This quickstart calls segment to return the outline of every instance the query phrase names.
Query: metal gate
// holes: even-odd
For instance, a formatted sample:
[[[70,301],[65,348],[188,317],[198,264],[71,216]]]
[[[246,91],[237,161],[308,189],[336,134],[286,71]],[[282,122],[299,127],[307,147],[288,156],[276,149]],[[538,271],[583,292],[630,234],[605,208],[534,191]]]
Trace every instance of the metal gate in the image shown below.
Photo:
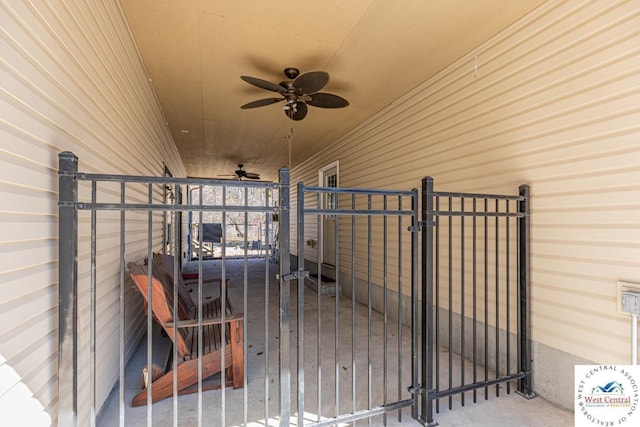
[[[289,425],[290,408],[289,325],[289,283],[284,279],[289,272],[289,170],[280,170],[280,183],[78,173],[78,158],[70,152],[59,154],[59,317],[58,422],[59,426],[96,425],[198,425]],[[227,359],[235,357],[224,343],[207,364],[202,360],[211,343],[202,329],[207,325],[202,309],[192,320],[175,322],[185,300],[182,290],[182,253],[172,253],[172,265],[163,266],[158,255],[194,246],[180,241],[180,236],[192,235],[176,227],[164,227],[167,216],[172,224],[192,222],[202,231],[208,222],[219,222],[221,256],[215,261],[203,261],[203,233],[194,234],[190,242],[200,249],[197,264],[191,263],[191,276],[197,278],[186,294],[196,307],[205,307],[207,295],[219,298],[221,307],[219,323],[241,322],[244,335],[241,353],[242,380],[229,369],[222,369],[207,382],[204,374],[211,363],[227,367]],[[183,377],[178,378],[178,345],[172,345],[182,324],[192,328],[194,339],[191,345],[191,388],[180,389]],[[141,377],[155,375],[153,367],[141,375],[142,366],[152,367],[160,361],[169,361],[163,378],[169,383],[168,398],[155,402],[154,381],[147,381],[146,396],[141,395]],[[162,336],[154,304],[166,297],[171,313],[176,313],[168,336]],[[129,276],[130,262],[139,264],[148,276],[146,292],[138,291]],[[262,214],[259,227],[265,235],[252,243],[247,237],[251,217]],[[154,287],[168,271],[174,279],[166,284],[162,299]],[[279,242],[270,241],[271,230],[278,219],[282,225]],[[247,255],[256,245],[265,257],[253,260]],[[271,255],[280,247],[280,266],[273,265]],[[221,328],[221,344],[230,340],[229,329]],[[147,409],[131,408],[135,399]],[[188,201],[181,204],[179,194],[189,194]],[[210,273],[214,276],[212,288],[205,276]],[[194,393],[178,399],[178,391]],[[202,393],[209,388],[219,389],[214,393]]]
[[[495,395],[499,397],[501,388],[505,386],[507,394],[511,392],[511,382],[517,382],[516,391],[527,398],[535,397],[532,387],[529,287],[529,186],[521,185],[517,196],[434,191],[434,180],[428,176],[422,182],[422,265],[423,309],[422,330],[425,335],[422,351],[422,382],[425,392],[422,397],[421,418],[426,425],[438,425],[434,420],[434,410],[439,413],[441,400],[446,399],[449,409],[453,408],[454,396],[463,407],[469,393],[473,402],[477,402],[479,390],[486,400],[489,395],[489,387],[495,387]]]
[[[297,327],[297,426],[325,426],[367,419],[370,426],[373,417],[379,416],[376,425],[387,424],[387,416],[397,416],[398,423],[402,421],[402,408],[412,406],[411,417],[418,419],[418,397],[417,391],[418,373],[418,232],[418,190],[400,191],[306,186],[300,182],[297,193]],[[323,241],[322,220],[327,215],[335,218],[334,235]],[[335,245],[330,252],[336,255],[331,265],[323,265],[323,250],[326,243]]]
[[[422,221],[418,219],[418,190],[404,191],[297,186],[296,240],[292,240],[289,170],[281,169],[278,183],[78,173],[78,158],[67,151],[59,156],[59,316],[58,425],[100,425],[111,404],[112,417],[103,425],[153,425],[161,418],[175,425],[241,425],[322,426],[353,422],[402,423],[405,416],[431,426],[444,398],[452,408],[454,396],[464,405],[467,393],[488,395],[488,388],[506,383],[507,394],[516,380],[518,393],[532,398],[528,277],[528,187],[522,186],[518,196],[434,192],[431,178],[423,180]],[[139,371],[132,377],[126,369],[135,362],[137,343],[143,340],[144,358],[139,365],[154,366],[157,345],[164,340],[154,322],[152,283],[160,266],[154,263],[154,253],[196,247],[200,252],[194,270],[197,307],[203,306],[207,270],[219,278],[221,308],[232,298],[242,317],[221,311],[221,322],[241,320],[244,332],[241,387],[226,384],[232,372],[222,368],[212,385],[204,386],[203,342],[197,342],[197,381],[192,388],[195,397],[178,399],[177,346],[171,349],[172,398],[152,405],[153,381],[148,387],[144,417],[130,409],[131,384],[140,383]],[[203,238],[174,226],[166,242],[164,218],[170,216],[172,225],[193,222],[202,231],[208,214],[220,216],[221,259],[209,265],[203,261]],[[248,218],[259,214],[265,217],[256,228],[265,232],[256,245],[266,256],[257,264],[249,259]],[[327,214],[335,218],[332,266],[323,265],[321,222]],[[172,253],[171,312],[179,313],[183,253]],[[132,290],[126,263],[145,261],[148,280],[146,296]],[[233,228],[243,237],[235,239],[239,258],[231,261],[227,224],[235,214]],[[422,233],[422,283],[418,284],[418,234]],[[200,314],[190,322],[201,337],[204,319]],[[279,225],[278,241],[269,241],[275,220]],[[290,246],[296,247],[297,269],[292,270]],[[224,367],[229,354],[224,345],[218,362]],[[205,188],[219,193],[205,201]],[[249,198],[252,190],[263,195],[255,201]],[[209,386],[221,390],[217,393],[202,393]],[[181,242],[181,236],[191,236],[190,242]],[[178,195],[189,194],[185,204]],[[143,298],[150,302],[142,312]],[[237,188],[236,198],[226,197]]]

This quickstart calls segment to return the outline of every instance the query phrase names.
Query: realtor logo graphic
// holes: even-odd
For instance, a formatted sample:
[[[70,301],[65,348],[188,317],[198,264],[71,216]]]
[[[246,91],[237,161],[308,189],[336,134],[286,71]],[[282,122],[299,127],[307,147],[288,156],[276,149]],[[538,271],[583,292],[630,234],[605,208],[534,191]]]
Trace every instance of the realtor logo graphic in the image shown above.
[[[640,366],[620,365],[580,365],[575,367],[575,427],[596,426],[640,426]]]

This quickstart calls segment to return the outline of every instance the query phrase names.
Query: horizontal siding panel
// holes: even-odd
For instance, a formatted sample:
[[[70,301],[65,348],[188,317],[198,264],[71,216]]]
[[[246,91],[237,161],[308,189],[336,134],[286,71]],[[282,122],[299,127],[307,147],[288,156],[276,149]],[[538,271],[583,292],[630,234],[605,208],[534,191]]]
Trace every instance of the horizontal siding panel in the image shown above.
[[[6,195],[0,203],[0,210],[7,212],[19,212],[19,207],[24,206],[32,213],[41,214],[50,213],[52,205],[57,207],[57,195],[52,192],[36,189],[14,184],[5,184],[0,182],[0,190]]]
[[[0,272],[0,352],[6,359],[2,365],[15,370],[20,382],[15,387],[27,386],[57,425],[57,255],[58,152],[69,150],[78,155],[80,172],[160,176],[165,163],[175,176],[185,176],[185,170],[118,4],[111,0],[91,2],[0,2],[0,19],[3,23],[0,39],[0,108],[3,112],[0,122],[0,190],[5,196],[1,201]],[[100,382],[97,389],[98,410],[117,379],[117,338],[119,309],[120,243],[119,215],[99,214],[98,276],[100,301],[98,321]],[[90,264],[89,213],[79,212],[79,322],[83,329],[79,345],[84,350],[88,344]],[[127,358],[144,332],[145,319],[141,299],[127,282],[125,318],[130,329],[125,338]],[[147,216],[127,214],[126,239],[126,261],[140,261],[147,253]],[[100,188],[100,201],[114,201],[120,188],[106,185]],[[127,188],[128,200],[147,200],[147,189],[134,186]],[[161,244],[162,216],[154,215],[153,238],[157,249]],[[89,396],[88,376],[79,380],[79,396]],[[80,184],[79,200],[88,200],[88,185]],[[78,425],[88,425],[87,412],[82,410]],[[154,188],[153,200],[161,200],[162,189]]]
[[[603,355],[602,351],[606,348],[607,359],[615,363],[623,364],[628,363],[629,356],[627,347],[623,347],[619,344],[621,340],[619,336],[614,336],[608,333],[595,332],[584,328],[585,325],[579,324],[557,316],[539,316],[535,313],[531,313],[539,318],[536,323],[536,327],[532,332],[532,339],[537,342],[543,341],[553,348],[560,349],[567,346],[573,346],[575,347],[584,346],[584,340],[591,344],[598,343],[598,346],[587,346],[579,356],[587,360],[602,360]]]
[[[28,345],[38,342],[41,338],[47,337],[51,331],[56,329],[58,325],[52,325],[49,317],[55,315],[57,318],[57,308],[47,308],[46,310],[42,310],[36,314],[23,312],[20,321],[19,327],[12,327],[8,325],[3,328],[5,331],[0,337],[6,348],[3,353],[7,360],[9,365],[12,366],[11,360],[23,351],[25,343],[24,344],[25,335],[32,339]],[[54,295],[55,289],[46,295],[51,299],[50,304],[57,303],[57,299]],[[54,347],[49,343],[40,341],[41,346],[45,349]],[[44,350],[41,356],[46,358],[53,353],[46,354]],[[17,316],[13,313],[7,314],[7,318],[12,318],[9,316]],[[43,304],[42,297],[39,303]],[[50,373],[55,374],[55,369]]]
[[[436,190],[516,194],[519,184],[531,185],[533,337],[537,342],[597,363],[627,363],[629,347],[628,318],[616,314],[616,280],[640,281],[640,71],[640,10],[636,1],[573,1],[549,2],[407,94],[315,156],[293,168],[292,181],[317,182],[317,170],[334,161],[340,160],[340,187],[353,187],[406,189],[419,186],[422,176],[434,176]],[[459,234],[454,234],[454,311],[461,311]],[[346,225],[341,243],[341,266],[350,266],[350,225]],[[357,245],[356,262],[357,270],[367,272],[366,248]],[[374,240],[374,259],[380,260],[380,240]],[[380,266],[373,265],[374,281],[380,284]],[[307,224],[306,237],[315,231],[313,224]],[[449,281],[444,263],[441,280]],[[474,56],[478,62],[478,75],[474,77]],[[465,303],[473,296],[466,287]],[[465,278],[471,277],[466,265]]]
[[[3,259],[4,262],[6,262],[14,268],[21,268],[31,264],[32,260],[44,257],[57,249],[57,239],[50,239],[48,240],[42,239],[28,241],[26,240],[19,241],[11,244],[0,244],[0,255]]]
[[[53,303],[54,307],[57,303],[57,291],[55,286],[51,285],[47,287],[39,289],[35,292],[30,294],[24,295],[17,299],[4,303],[0,306],[2,309],[0,316],[0,322],[2,322],[2,326],[0,326],[0,335],[4,335],[10,332],[14,328],[19,325],[35,313],[42,313],[51,308]],[[27,305],[33,308],[33,312],[25,313],[24,306]],[[8,357],[11,353],[8,351],[3,353]],[[13,350],[20,351],[20,347]]]

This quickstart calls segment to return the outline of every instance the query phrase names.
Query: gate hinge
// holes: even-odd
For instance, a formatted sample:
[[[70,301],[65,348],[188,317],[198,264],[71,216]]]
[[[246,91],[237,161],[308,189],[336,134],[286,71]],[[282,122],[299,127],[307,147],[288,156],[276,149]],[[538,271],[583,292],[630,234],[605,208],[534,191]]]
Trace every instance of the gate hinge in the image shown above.
[[[290,273],[283,276],[282,275],[282,280],[287,281],[295,280],[301,277],[304,278],[308,278],[309,276],[309,271],[295,271]],[[279,279],[279,275],[276,275],[276,278]]]
[[[417,386],[410,386],[407,388],[408,392],[412,394],[413,395],[420,395],[424,393],[424,388],[420,387],[422,386],[418,384]]]

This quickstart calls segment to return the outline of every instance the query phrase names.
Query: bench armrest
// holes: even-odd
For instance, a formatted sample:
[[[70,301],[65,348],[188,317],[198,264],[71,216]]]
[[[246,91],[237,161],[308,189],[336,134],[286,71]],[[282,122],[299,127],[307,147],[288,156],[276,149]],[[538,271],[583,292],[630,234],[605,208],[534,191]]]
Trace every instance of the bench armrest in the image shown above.
[[[198,327],[198,319],[190,319],[186,320],[178,321],[177,324],[174,322],[169,322],[164,325],[165,327],[170,328],[176,327],[179,328]],[[202,319],[202,325],[205,326],[217,324],[222,324],[222,317],[217,316],[215,317],[207,317]],[[225,317],[225,323],[239,321],[244,319],[244,314],[234,314]]]

